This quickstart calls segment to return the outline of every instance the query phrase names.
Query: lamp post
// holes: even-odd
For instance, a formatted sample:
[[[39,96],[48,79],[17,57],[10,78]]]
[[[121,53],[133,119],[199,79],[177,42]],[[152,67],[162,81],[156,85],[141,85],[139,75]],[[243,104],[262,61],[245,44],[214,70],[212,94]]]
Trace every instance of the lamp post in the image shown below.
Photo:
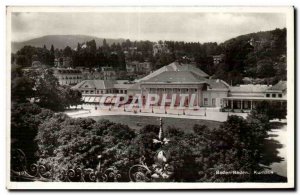
[[[164,181],[169,180],[172,175],[173,175],[174,171],[173,167],[167,163],[168,161],[166,154],[166,152],[162,149],[160,148],[164,145],[168,144],[170,140],[165,137],[164,138],[163,126],[163,122],[161,117],[160,119],[160,128],[158,136],[158,139],[153,139],[153,143],[155,144],[159,144],[160,149],[158,151],[156,156],[155,157],[155,163],[151,166],[154,168],[154,172],[151,176],[154,181]]]

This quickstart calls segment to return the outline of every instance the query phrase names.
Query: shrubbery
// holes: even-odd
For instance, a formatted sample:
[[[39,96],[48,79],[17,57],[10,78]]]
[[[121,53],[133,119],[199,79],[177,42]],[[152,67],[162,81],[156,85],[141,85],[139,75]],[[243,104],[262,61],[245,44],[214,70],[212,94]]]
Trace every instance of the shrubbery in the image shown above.
[[[219,128],[213,129],[209,129],[205,126],[195,125],[193,133],[186,133],[182,130],[172,127],[166,127],[164,134],[171,141],[167,144],[162,146],[170,165],[174,167],[174,174],[171,180],[178,182],[190,182],[201,181],[206,182],[210,181],[214,182],[229,181],[255,181],[255,177],[252,173],[262,169],[262,162],[264,141],[270,128],[268,120],[266,116],[252,112],[246,120],[237,116],[231,116]],[[78,167],[95,169],[100,161],[99,156],[101,155],[101,163],[102,167],[107,168],[111,166],[115,166],[120,170],[122,177],[121,181],[129,181],[128,174],[129,168],[135,164],[139,164],[139,157],[145,157],[145,163],[150,167],[153,163],[159,146],[153,143],[153,139],[158,139],[159,126],[149,125],[145,126],[137,133],[125,125],[113,123],[106,120],[96,121],[88,118],[82,119],[74,119],[62,114],[57,114],[47,121],[40,125],[36,139],[38,146],[38,153],[41,162],[55,167],[57,173],[65,169]],[[249,175],[239,175],[221,176],[216,174],[216,171],[224,171],[242,171],[249,172]]]

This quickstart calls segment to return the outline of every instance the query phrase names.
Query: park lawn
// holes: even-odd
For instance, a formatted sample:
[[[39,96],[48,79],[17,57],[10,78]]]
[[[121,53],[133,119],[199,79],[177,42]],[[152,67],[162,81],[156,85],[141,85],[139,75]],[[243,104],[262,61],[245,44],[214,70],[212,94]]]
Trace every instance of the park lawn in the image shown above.
[[[124,124],[129,126],[131,128],[137,130],[141,129],[144,126],[149,124],[154,125],[159,125],[159,117],[149,116],[136,116],[116,115],[108,115],[104,116],[98,116],[90,117],[95,120],[106,119],[111,121],[111,122]],[[220,123],[222,122],[215,121],[196,119],[183,119],[179,118],[161,117],[163,119],[163,123],[165,128],[169,126],[179,128],[183,130],[188,133],[193,131],[193,126],[196,124],[205,125],[209,128],[211,129],[219,127]]]

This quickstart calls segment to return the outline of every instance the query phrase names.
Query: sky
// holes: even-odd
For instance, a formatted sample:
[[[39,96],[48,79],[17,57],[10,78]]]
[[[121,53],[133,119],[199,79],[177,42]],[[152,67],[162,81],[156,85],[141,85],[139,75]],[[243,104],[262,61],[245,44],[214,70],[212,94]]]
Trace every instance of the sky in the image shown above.
[[[92,13],[56,12],[58,13],[40,12],[14,12],[11,19],[12,25],[12,41],[24,41],[46,35],[66,35],[75,34],[95,36],[101,38],[121,38],[133,40],[148,40],[153,41],[164,40],[168,40],[192,42],[216,42],[220,43],[234,37],[244,34],[261,31],[272,30],[276,28],[282,28],[286,27],[286,19],[284,14],[276,13],[214,13],[180,12],[161,13],[133,12],[124,13],[118,12]]]

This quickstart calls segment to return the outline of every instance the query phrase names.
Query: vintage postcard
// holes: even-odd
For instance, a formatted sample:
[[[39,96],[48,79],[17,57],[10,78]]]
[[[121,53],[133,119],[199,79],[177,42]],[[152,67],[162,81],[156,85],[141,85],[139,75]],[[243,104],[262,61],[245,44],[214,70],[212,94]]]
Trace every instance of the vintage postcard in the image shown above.
[[[7,189],[20,189],[213,189],[294,189],[295,183],[294,68],[294,7],[59,7],[36,7],[8,6],[6,15],[7,21],[7,166]]]

